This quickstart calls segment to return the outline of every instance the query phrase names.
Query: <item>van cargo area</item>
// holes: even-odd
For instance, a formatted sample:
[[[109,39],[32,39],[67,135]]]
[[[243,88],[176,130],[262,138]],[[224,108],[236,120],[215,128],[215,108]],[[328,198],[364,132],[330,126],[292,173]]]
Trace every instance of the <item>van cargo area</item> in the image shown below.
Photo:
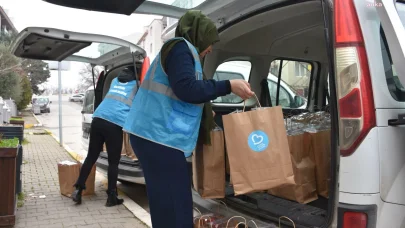
[[[245,62],[249,72],[243,73],[260,99],[261,106],[273,107],[278,105],[282,106],[285,119],[307,112],[326,111],[331,114],[333,119],[335,115],[327,104],[330,103],[328,83],[329,67],[327,47],[328,45],[325,39],[325,24],[321,1],[301,1],[301,3],[287,4],[277,4],[259,10],[221,28],[220,41],[214,48],[214,52],[205,58],[204,69],[207,75],[213,75],[219,63],[237,63],[241,65]],[[321,227],[330,222],[331,213],[328,209],[329,200],[322,196],[306,204],[284,199],[264,192],[258,192],[235,196],[230,177],[227,173],[226,198],[221,200],[228,206],[263,221],[276,222],[280,216],[286,216],[292,220],[300,227]],[[243,101],[229,95],[227,99],[217,100],[213,102],[216,123],[223,128],[222,116],[243,108]],[[270,79],[264,87],[263,81],[269,73],[279,78],[297,94],[308,102],[304,108],[301,103],[294,104],[296,100],[281,89],[279,83],[272,86]],[[289,70],[291,67],[298,68],[302,75],[292,75]],[[329,198],[333,203],[335,190],[331,189]],[[250,99],[250,107],[256,106],[254,99]],[[334,181],[334,170],[329,178]],[[216,77],[220,77],[222,72],[217,73]],[[323,151],[330,155],[332,151]],[[287,221],[284,225],[291,225]],[[335,186],[331,181],[330,186]],[[329,125],[329,129],[334,126]]]
[[[215,80],[237,79],[244,77],[249,83],[259,98],[260,104],[264,107],[272,107],[279,106],[283,107],[284,121],[304,113],[315,113],[321,111],[330,115],[329,129],[331,133],[330,138],[336,138],[337,128],[336,116],[337,112],[336,108],[328,105],[337,103],[333,94],[335,82],[329,83],[331,55],[328,51],[329,42],[325,39],[331,35],[325,33],[325,26],[329,26],[330,18],[330,12],[324,13],[322,1],[291,1],[281,2],[269,5],[228,23],[220,28],[220,42],[214,45],[212,53],[204,59],[204,72]],[[256,192],[235,196],[230,175],[226,173],[226,195],[224,199],[210,200],[203,199],[193,190],[194,205],[201,211],[217,210],[219,200],[225,203],[228,207],[227,211],[234,211],[249,216],[260,224],[269,224],[261,227],[273,227],[272,223],[277,223],[280,216],[286,216],[295,222],[296,227],[321,227],[331,223],[336,191],[335,187],[336,179],[335,142],[331,141],[330,149],[323,152],[330,157],[329,193],[328,198],[319,195],[305,203],[300,203],[272,195],[267,192]],[[216,124],[223,128],[222,116],[244,108],[244,102],[233,94],[212,101]],[[142,171],[138,161],[123,155],[119,167],[119,180],[142,184]],[[107,73],[105,81],[101,84],[104,97],[112,80],[124,66],[121,66]],[[97,162],[98,170],[106,173],[108,165],[106,152],[101,154]],[[250,110],[257,106],[256,99],[251,99],[246,102],[246,109]],[[282,223],[288,226],[292,224],[287,221]],[[191,173],[191,159],[188,159]],[[290,125],[286,124],[287,132]]]

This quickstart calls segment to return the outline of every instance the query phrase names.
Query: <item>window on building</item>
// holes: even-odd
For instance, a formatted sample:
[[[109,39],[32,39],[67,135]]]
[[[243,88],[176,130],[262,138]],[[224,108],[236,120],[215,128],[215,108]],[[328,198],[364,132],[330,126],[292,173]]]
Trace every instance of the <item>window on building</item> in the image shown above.
[[[213,79],[217,81],[237,79],[243,79],[247,81],[249,80],[249,78],[251,70],[251,63],[248,61],[229,61],[223,63],[219,65],[213,77]],[[230,94],[222,97],[218,97],[217,99],[212,102],[214,103],[240,103],[244,101],[238,96],[232,93]]]
[[[309,74],[308,74],[310,71],[310,67],[311,65],[307,63],[303,62],[294,62],[295,64],[295,72],[297,77],[307,76],[308,78]]]
[[[275,60],[270,64],[270,68],[268,78],[268,86],[272,104],[274,106],[279,105],[285,108],[297,108],[302,109],[306,108],[309,90],[311,72],[312,70],[312,66],[310,63],[297,61],[285,60]],[[281,69],[281,76],[280,87],[277,86],[279,79],[280,67]],[[277,98],[277,90],[279,94]]]

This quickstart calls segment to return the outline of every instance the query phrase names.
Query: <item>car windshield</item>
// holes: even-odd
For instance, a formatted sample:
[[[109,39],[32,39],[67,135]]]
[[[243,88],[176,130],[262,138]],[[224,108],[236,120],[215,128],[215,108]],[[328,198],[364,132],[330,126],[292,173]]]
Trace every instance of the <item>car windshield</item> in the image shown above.
[[[39,98],[37,99],[36,99],[35,103],[40,104],[48,103],[49,99],[47,98]]]

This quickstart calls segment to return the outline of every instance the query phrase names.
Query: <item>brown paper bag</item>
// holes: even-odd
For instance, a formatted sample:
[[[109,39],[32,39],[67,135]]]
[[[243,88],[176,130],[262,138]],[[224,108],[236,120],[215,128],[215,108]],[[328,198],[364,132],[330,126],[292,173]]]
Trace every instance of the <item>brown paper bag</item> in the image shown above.
[[[81,164],[76,163],[78,162],[63,161],[58,163],[58,171],[60,190],[61,194],[67,196],[67,197],[71,197],[71,195],[75,189],[74,186],[78,178],[80,171]],[[94,166],[91,171],[87,180],[85,184],[87,189],[83,191],[81,195],[93,195],[95,190],[95,175],[96,167]]]
[[[239,195],[253,192],[264,191],[287,184],[295,184],[291,159],[283,116],[282,110],[280,106],[269,108],[262,108],[251,111],[238,113],[233,113],[223,116],[227,151],[229,156],[230,169],[235,195]]]
[[[296,184],[292,185],[288,185],[275,188],[269,190],[268,193],[279,197],[294,201],[305,204],[313,201],[318,199],[316,186],[315,169],[315,165],[310,158],[310,147],[311,139],[309,135],[303,133],[298,135],[288,136],[289,147],[292,158],[293,165],[294,177]]]
[[[315,165],[316,166],[315,171],[316,176],[317,190],[318,194],[324,197],[328,198],[330,178],[331,147],[330,136],[330,130],[324,130],[326,131],[321,131],[314,133],[308,133],[311,138],[311,158]]]
[[[224,141],[224,137],[222,129],[216,127],[211,133],[211,145],[197,145],[197,147],[192,158],[193,172],[193,183],[195,190],[199,193],[202,198],[206,199],[225,198],[225,162]]]

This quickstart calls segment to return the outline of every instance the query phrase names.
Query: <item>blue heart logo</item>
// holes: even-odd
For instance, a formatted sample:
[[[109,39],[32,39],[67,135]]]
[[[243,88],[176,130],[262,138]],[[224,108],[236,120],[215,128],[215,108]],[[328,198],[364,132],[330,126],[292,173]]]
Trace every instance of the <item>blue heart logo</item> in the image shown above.
[[[261,152],[268,148],[269,143],[269,139],[266,133],[262,131],[258,130],[256,131],[254,131],[249,135],[248,140],[248,144],[251,149],[256,152]]]

